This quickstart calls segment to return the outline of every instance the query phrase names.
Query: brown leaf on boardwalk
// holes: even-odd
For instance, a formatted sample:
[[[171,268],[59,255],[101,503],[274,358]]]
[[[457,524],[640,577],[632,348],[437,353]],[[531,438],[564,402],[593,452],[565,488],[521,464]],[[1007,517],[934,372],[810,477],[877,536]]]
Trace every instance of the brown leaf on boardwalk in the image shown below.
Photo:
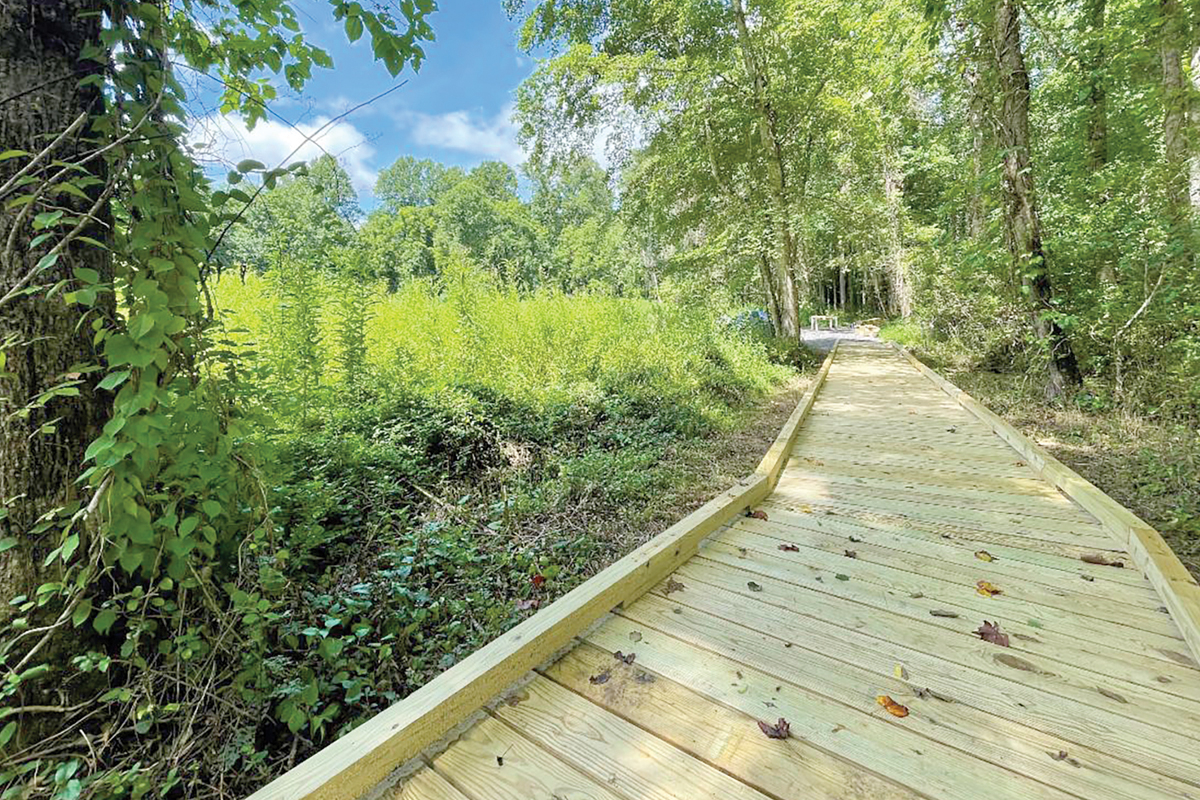
[[[673,578],[669,578],[664,590],[664,595],[669,595],[674,592],[683,590],[687,587],[680,582],[677,581]]]
[[[1009,647],[1009,637],[1000,630],[998,623],[993,623],[986,620],[975,632],[981,639],[1000,646]]]
[[[848,540],[853,543],[861,543],[863,540],[853,535],[848,536]]]
[[[1111,560],[1101,554],[1085,554],[1079,557],[1083,562],[1096,565],[1124,568],[1125,564],[1120,560]]]
[[[1001,589],[988,581],[984,580],[977,581],[977,592],[981,595],[987,597],[992,597],[1003,593]]]
[[[949,618],[958,618],[959,614],[955,612],[941,609],[931,609],[929,613],[934,617]]]
[[[589,677],[589,682],[594,685],[599,685],[607,683],[610,678],[610,671],[605,670],[597,675]]]
[[[763,510],[758,510],[750,511],[745,512],[747,517],[758,519],[764,521],[768,521],[768,516]]]
[[[747,586],[751,592],[761,592],[763,589],[763,587],[757,583],[753,581],[748,581]]]
[[[908,716],[909,712],[908,708],[894,701],[890,696],[885,695],[881,695],[876,697],[876,702],[888,712],[894,716],[901,718]]]
[[[1077,760],[1069,756],[1068,752],[1064,750],[1061,750],[1056,753],[1054,752],[1048,752],[1048,754],[1054,761],[1064,761],[1074,767],[1078,768],[1082,766]]]
[[[947,703],[952,703],[955,701],[948,696],[942,695],[935,691],[927,687],[925,688],[919,688],[915,689],[915,693],[919,698],[924,699],[932,698]]]
[[[813,513],[812,505],[804,504],[799,507],[799,509],[801,512],[810,514]]]
[[[974,553],[975,557],[980,560],[987,562],[991,562],[995,560],[994,556],[991,555],[988,551],[984,550],[979,550]]]
[[[857,552],[854,550],[845,549],[844,552],[845,557],[856,559],[857,557]]]
[[[783,543],[778,546],[779,550],[787,552],[798,552],[799,548],[797,545],[789,543]]]
[[[616,651],[613,655],[617,660],[622,662],[627,665],[631,665],[636,659],[636,653],[632,652],[626,655],[621,651]]]
[[[758,721],[758,725],[763,734],[772,739],[787,739],[790,735],[790,726],[786,719],[780,717],[775,725],[770,724],[762,721]]]
[[[1013,462],[1015,466],[1022,467],[1026,466],[1026,462],[1019,460],[1015,462]]]

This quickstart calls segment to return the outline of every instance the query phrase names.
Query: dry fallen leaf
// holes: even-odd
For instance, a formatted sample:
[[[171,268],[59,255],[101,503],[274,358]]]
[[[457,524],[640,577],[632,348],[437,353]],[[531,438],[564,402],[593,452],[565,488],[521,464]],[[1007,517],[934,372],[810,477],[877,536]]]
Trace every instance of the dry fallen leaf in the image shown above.
[[[747,586],[751,592],[760,592],[763,590],[762,586],[753,581],[748,581]]]
[[[636,654],[632,652],[626,655],[621,651],[616,651],[613,655],[617,660],[622,662],[627,665],[631,665],[636,658]]]
[[[594,685],[599,685],[607,683],[610,677],[610,672],[606,670],[589,678],[589,682]]]
[[[929,613],[934,617],[949,618],[959,618],[959,613],[941,609],[931,609]]]
[[[999,623],[993,623],[985,620],[976,633],[981,639],[1000,646],[1006,647],[1010,647],[1008,635],[1000,631]]]
[[[523,611],[538,608],[539,600],[530,598],[531,599],[518,599],[515,604],[518,611]]]
[[[811,505],[805,504],[800,506],[800,511],[811,514],[813,511]]]
[[[894,701],[890,696],[885,695],[881,695],[876,698],[877,703],[894,716],[901,718],[908,716],[909,712],[908,708]]]
[[[837,573],[835,576],[836,579],[842,581],[849,581],[851,576],[841,573]]]
[[[770,724],[762,721],[758,721],[758,725],[760,729],[768,738],[775,739],[787,739],[790,735],[790,725],[785,719],[781,717],[774,726]]]
[[[544,584],[546,580],[545,576],[539,573],[531,577],[531,582],[535,588],[541,588]]]
[[[797,545],[789,543],[783,543],[778,546],[779,550],[787,552],[798,552],[799,548]]]
[[[1081,765],[1077,760],[1069,756],[1068,752],[1064,750],[1061,750],[1056,753],[1054,752],[1048,752],[1048,754],[1054,761],[1064,761],[1074,767],[1080,767]]]
[[[768,515],[764,511],[760,510],[753,511],[747,511],[746,516],[752,518],[758,519],[764,521],[768,521]]]
[[[980,550],[975,552],[975,557],[980,560],[987,562],[991,562],[995,560],[995,559],[988,551],[984,550]]]
[[[992,597],[1003,593],[1001,589],[988,581],[984,580],[977,581],[977,592],[981,595],[987,597]]]
[[[656,681],[655,676],[644,672],[640,672],[636,674],[635,679],[638,683],[648,684]]]
[[[684,590],[686,586],[672,578],[669,578],[664,591],[664,595],[668,595],[676,591]]]
[[[901,664],[897,663],[894,668],[894,674],[897,679],[904,680],[908,680],[908,673],[905,667]]]
[[[1079,557],[1083,562],[1096,565],[1124,568],[1124,562],[1119,560],[1111,560],[1101,554],[1085,554]]]
[[[850,535],[849,537],[848,535],[848,540],[852,543],[858,543],[862,542],[862,540],[854,535]]]
[[[845,549],[844,552],[845,557],[851,558],[853,559],[857,558],[857,552],[854,550]]]

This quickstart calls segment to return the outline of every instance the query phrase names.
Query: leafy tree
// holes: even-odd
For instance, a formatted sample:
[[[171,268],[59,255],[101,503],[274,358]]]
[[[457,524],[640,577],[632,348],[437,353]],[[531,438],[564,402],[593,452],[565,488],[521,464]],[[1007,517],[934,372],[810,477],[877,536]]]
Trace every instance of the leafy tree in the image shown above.
[[[262,271],[287,259],[308,269],[325,269],[333,266],[332,254],[337,248],[348,244],[354,234],[354,221],[360,214],[357,195],[345,170],[328,155],[316,160],[301,174],[282,177],[274,188],[264,191],[230,232],[222,255],[225,260]]]
[[[518,182],[516,172],[507,164],[497,161],[485,161],[472,169],[469,174],[469,178],[484,190],[488,196],[496,200],[512,200],[517,198]]]
[[[375,185],[375,195],[388,210],[394,211],[407,206],[432,206],[447,191],[465,178],[465,173],[458,167],[449,167],[428,159],[419,160],[409,156],[401,156],[393,164],[381,171]]]

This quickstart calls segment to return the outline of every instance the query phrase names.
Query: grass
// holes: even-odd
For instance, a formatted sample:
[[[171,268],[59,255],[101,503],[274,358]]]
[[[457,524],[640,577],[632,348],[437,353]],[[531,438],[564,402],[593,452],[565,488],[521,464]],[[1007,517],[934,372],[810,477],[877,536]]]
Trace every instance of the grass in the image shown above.
[[[248,785],[261,782],[411,691],[752,472],[808,384],[795,368],[815,363],[804,350],[765,338],[756,327],[731,324],[734,318],[640,299],[545,292],[521,295],[495,287],[478,272],[452,263],[439,281],[413,281],[391,296],[375,288],[285,268],[265,276],[224,276],[213,291],[224,316],[230,349],[239,354],[243,402],[260,420],[258,436],[277,552],[262,555],[262,652],[249,654],[240,681],[257,687],[267,712],[228,738],[232,748],[222,766]]]

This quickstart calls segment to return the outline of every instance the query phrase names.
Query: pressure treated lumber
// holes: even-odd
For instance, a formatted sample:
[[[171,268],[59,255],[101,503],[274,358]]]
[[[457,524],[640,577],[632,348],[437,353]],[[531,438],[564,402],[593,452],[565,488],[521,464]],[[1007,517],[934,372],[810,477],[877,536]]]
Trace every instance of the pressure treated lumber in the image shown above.
[[[896,346],[897,350],[921,373],[948,395],[981,420],[1023,456],[1045,479],[1096,517],[1128,552],[1160,594],[1188,644],[1194,657],[1200,661],[1200,586],[1157,531],[1081,476],[1059,461],[1013,426],[921,362],[907,350]]]

